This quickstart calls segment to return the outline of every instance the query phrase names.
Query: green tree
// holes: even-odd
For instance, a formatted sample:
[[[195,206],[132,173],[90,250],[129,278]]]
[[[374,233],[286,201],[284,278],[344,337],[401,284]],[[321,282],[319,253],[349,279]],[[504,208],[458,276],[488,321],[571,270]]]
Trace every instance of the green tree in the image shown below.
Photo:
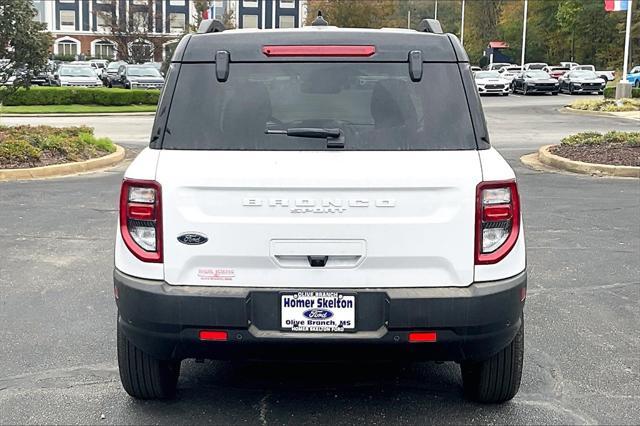
[[[30,87],[31,77],[46,69],[49,49],[52,41],[51,36],[46,30],[46,25],[33,20],[37,13],[30,0],[0,0],[0,86],[7,82],[14,75],[16,79],[11,86],[0,89],[0,105],[6,96],[19,87]]]
[[[341,27],[358,28],[369,28],[396,27],[403,26],[397,16],[399,4],[399,0],[379,0],[375,2],[367,0],[309,0],[307,3],[307,25],[311,24],[317,15],[318,11],[320,11],[329,24]]]

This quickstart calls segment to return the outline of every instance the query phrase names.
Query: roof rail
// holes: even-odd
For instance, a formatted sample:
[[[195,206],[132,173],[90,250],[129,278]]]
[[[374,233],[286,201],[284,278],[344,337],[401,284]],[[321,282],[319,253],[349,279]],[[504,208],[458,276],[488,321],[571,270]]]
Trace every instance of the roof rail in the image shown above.
[[[421,32],[425,32],[441,34],[443,31],[441,25],[439,21],[435,19],[423,19],[418,26],[417,31]]]
[[[220,21],[216,19],[206,19],[201,22],[197,30],[197,33],[211,33],[222,32],[226,30],[224,24]]]

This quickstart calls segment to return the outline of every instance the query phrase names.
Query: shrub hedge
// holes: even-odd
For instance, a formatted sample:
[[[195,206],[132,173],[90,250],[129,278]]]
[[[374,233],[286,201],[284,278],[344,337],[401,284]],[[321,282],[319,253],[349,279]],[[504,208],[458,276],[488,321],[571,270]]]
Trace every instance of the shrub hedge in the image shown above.
[[[591,99],[587,100],[579,100],[574,102],[569,106],[574,109],[592,111],[617,112],[636,111],[640,111],[640,99],[623,99],[619,101],[611,99]]]
[[[603,134],[596,132],[583,132],[568,136],[561,140],[561,145],[591,145],[614,144],[622,144],[633,147],[640,147],[640,132],[631,132],[611,131]]]
[[[27,105],[70,105],[70,104],[116,106],[131,105],[156,105],[160,94],[160,90],[132,90],[112,88],[82,88],[60,87],[32,87],[29,89],[19,89],[5,98],[4,105],[10,106]]]
[[[30,167],[45,164],[79,161],[104,155],[115,151],[116,147],[108,138],[96,138],[93,134],[93,129],[85,126],[75,127],[56,128],[48,126],[24,126],[0,127],[0,168],[9,168]]]
[[[616,90],[615,86],[609,86],[611,87],[606,87],[604,90],[604,97],[608,99],[612,99],[615,98],[615,94]],[[640,88],[632,88],[632,98],[640,98]]]

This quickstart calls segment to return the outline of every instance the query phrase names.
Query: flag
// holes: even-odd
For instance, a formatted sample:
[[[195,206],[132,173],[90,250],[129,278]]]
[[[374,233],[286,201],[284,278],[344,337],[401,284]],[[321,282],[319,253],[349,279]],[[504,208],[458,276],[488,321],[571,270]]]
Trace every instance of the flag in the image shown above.
[[[605,11],[626,11],[628,8],[628,0],[604,0],[605,6]]]

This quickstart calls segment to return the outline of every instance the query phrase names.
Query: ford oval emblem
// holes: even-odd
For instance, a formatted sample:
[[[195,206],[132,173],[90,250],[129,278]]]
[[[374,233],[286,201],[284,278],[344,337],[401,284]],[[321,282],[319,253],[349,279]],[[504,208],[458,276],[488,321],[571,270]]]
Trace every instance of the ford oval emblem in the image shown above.
[[[178,235],[177,239],[180,243],[188,245],[200,245],[205,243],[209,240],[204,234],[192,232],[190,233],[185,233]]]
[[[334,313],[329,310],[317,308],[315,309],[310,309],[303,312],[303,314],[306,318],[311,319],[327,319],[333,317]]]

